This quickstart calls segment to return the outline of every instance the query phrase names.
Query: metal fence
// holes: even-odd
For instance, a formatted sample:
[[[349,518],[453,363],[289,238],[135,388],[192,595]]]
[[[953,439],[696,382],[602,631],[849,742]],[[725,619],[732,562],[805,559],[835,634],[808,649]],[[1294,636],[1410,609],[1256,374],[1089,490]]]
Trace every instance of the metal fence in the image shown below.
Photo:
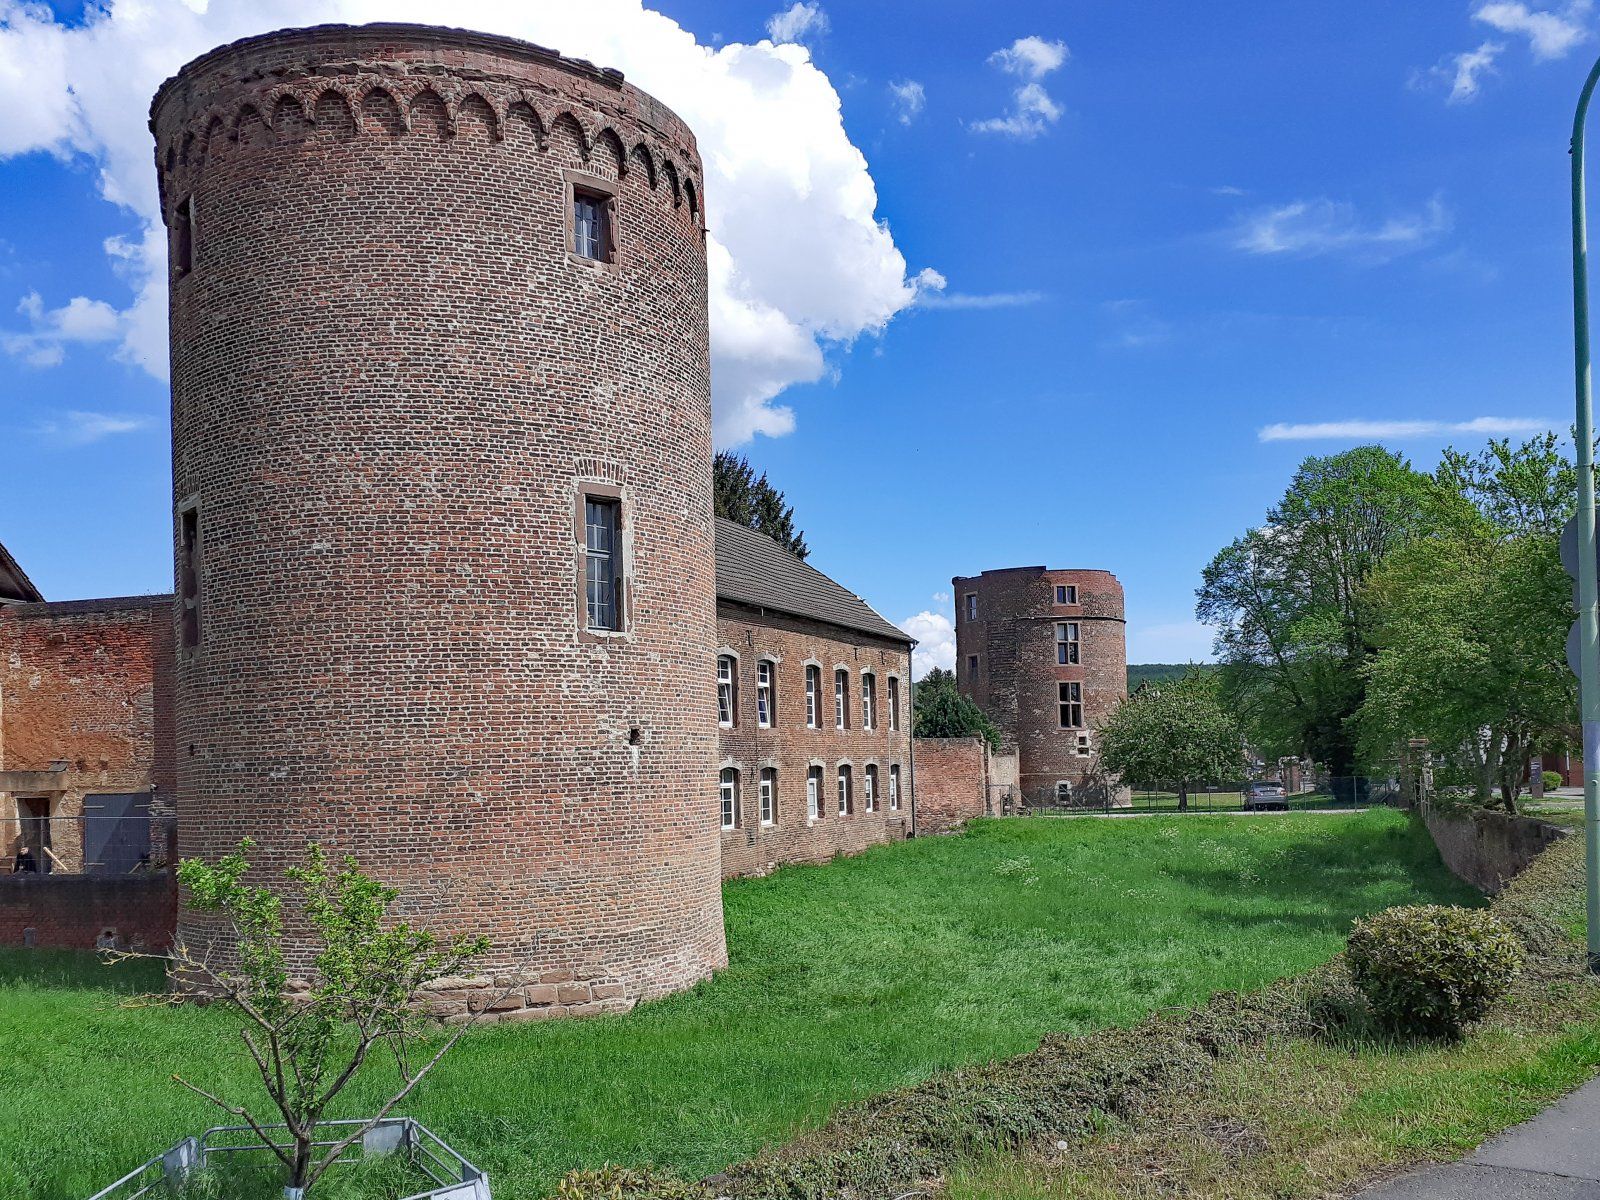
[[[1175,788],[1136,788],[1093,804],[1027,804],[1021,811],[1037,816],[1098,814],[1116,816],[1162,814],[1348,810],[1398,803],[1400,788],[1393,778],[1355,777],[1329,777],[1304,785],[1300,790],[1275,797],[1248,796],[1246,783],[1236,782],[1190,787],[1185,795]]]
[[[128,796],[87,796],[81,813],[33,815],[23,810],[14,824],[9,840],[0,842],[0,872],[119,877],[163,869],[173,860],[177,824],[171,815],[151,813],[146,795]]]

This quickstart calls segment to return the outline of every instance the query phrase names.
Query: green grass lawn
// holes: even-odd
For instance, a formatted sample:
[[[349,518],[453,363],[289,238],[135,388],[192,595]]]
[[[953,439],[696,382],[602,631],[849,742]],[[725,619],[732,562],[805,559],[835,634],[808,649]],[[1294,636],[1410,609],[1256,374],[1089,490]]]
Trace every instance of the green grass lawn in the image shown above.
[[[469,1034],[407,1108],[485,1170],[502,1200],[541,1196],[567,1168],[610,1161],[667,1163],[690,1175],[710,1172],[824,1118],[838,1103],[910,1082],[945,1067],[1025,1051],[1045,1032],[1132,1022],[1153,1010],[1298,972],[1336,952],[1353,916],[1402,902],[1474,902],[1475,894],[1446,874],[1426,836],[1399,812],[1378,810],[1322,816],[1268,816],[1224,822],[1165,816],[1136,821],[982,821],[961,837],[919,839],[820,867],[795,867],[725,888],[731,966],[707,984],[619,1017],[486,1029]],[[152,975],[63,953],[0,951],[0,1148],[0,1196],[81,1199],[179,1137],[220,1119],[169,1079],[176,1072],[235,1095],[249,1092],[221,1010],[125,1006],[130,995],[152,986]],[[360,1111],[387,1081],[376,1077],[351,1101]]]

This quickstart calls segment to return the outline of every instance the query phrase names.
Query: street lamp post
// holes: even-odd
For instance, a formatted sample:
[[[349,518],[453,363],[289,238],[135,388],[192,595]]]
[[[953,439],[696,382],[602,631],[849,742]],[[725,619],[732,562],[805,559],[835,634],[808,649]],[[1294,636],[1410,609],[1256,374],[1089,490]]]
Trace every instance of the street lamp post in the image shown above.
[[[1598,59],[1586,79],[1576,110],[1570,147],[1573,253],[1576,408],[1575,434],[1578,483],[1579,680],[1583,737],[1587,896],[1587,948],[1590,971],[1600,971],[1600,610],[1596,610],[1600,589],[1597,565],[1593,410],[1589,323],[1585,178],[1584,165],[1584,128],[1589,106],[1600,78],[1600,63]]]

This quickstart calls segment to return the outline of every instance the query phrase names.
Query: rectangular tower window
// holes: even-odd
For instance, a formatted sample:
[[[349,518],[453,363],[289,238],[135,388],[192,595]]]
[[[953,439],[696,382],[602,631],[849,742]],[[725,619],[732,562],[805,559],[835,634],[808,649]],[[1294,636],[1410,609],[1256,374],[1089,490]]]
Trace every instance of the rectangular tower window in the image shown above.
[[[717,661],[717,693],[719,726],[730,729],[736,722],[736,661],[731,655],[721,655]]]
[[[172,220],[171,236],[173,273],[176,278],[182,278],[192,271],[194,243],[194,209],[192,197],[186,196],[176,206]]]
[[[1082,728],[1084,723],[1080,682],[1060,682],[1058,686],[1059,723],[1062,728]]]
[[[979,676],[979,659],[977,655],[970,655],[967,660],[968,674],[969,681],[976,682]]]
[[[770,768],[761,770],[759,782],[760,822],[763,826],[770,826],[775,823],[776,811],[776,771]]]
[[[807,800],[807,816],[809,821],[814,821],[821,817],[820,796],[822,785],[823,771],[821,767],[813,766],[808,769],[806,790]]]
[[[978,598],[976,593],[969,593],[965,595],[966,619],[971,621],[976,619],[978,610]]]
[[[774,723],[774,667],[771,661],[762,661],[757,663],[757,703],[758,723],[759,727],[771,727]]]
[[[180,513],[179,553],[181,614],[181,642],[185,648],[199,647],[201,640],[202,595],[201,590],[202,572],[200,531],[198,506],[190,506]]]
[[[738,827],[739,817],[739,784],[738,771],[732,768],[726,768],[721,772],[720,783],[720,821],[722,830],[731,830]]]
[[[610,199],[600,193],[574,188],[573,201],[574,252],[581,257],[601,262],[611,262]]]
[[[889,771],[889,808],[891,812],[898,812],[900,808],[900,768],[898,764],[891,764]]]
[[[585,558],[585,601],[587,626],[590,631],[616,631],[622,628],[619,533],[620,502],[613,498],[586,496],[584,500]]]
[[[1055,603],[1063,605],[1074,605],[1078,603],[1076,585],[1055,585]]]
[[[1080,660],[1079,643],[1079,625],[1075,622],[1056,623],[1056,640],[1057,662],[1060,665],[1078,664]]]
[[[820,667],[807,665],[805,673],[806,716],[805,723],[808,728],[820,728]]]
[[[889,727],[892,732],[900,730],[899,679],[891,676],[888,681]]]

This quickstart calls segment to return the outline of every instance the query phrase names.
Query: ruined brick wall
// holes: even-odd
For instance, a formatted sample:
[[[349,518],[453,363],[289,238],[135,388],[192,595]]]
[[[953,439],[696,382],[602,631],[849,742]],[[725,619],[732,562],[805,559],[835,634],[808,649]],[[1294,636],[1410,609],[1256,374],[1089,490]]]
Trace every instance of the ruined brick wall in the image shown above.
[[[946,833],[958,828],[968,820],[989,815],[991,782],[988,743],[982,738],[916,738],[915,745],[917,772],[917,833],[922,834]]]
[[[738,682],[735,725],[720,729],[720,761],[703,786],[703,803],[720,825],[720,772],[728,767],[738,771],[739,813],[736,828],[721,832],[723,876],[762,874],[786,862],[818,862],[908,836],[913,819],[908,647],[775,612],[759,614],[725,602],[718,604],[719,654],[735,656]],[[757,664],[764,660],[772,665],[777,698],[771,727],[761,727],[757,714]],[[849,672],[848,728],[841,730],[835,726],[834,672],[841,667]],[[817,666],[822,686],[817,728],[806,726],[806,666]],[[760,772],[765,769],[776,771],[776,811],[771,825],[760,821]],[[874,729],[863,729],[861,680],[869,670],[876,678],[877,702]],[[836,784],[840,765],[850,766],[852,813],[839,815]],[[810,818],[806,776],[812,767],[822,771],[818,816]],[[866,811],[864,783],[868,766],[877,767],[879,790],[876,813]],[[889,699],[891,678],[897,681],[900,709],[897,729],[892,727]],[[899,767],[900,791],[898,808],[892,807],[889,789],[891,767]],[[714,697],[715,677],[709,673],[699,686]]]
[[[1096,729],[1126,695],[1126,647],[1122,586],[1111,573],[1097,570],[1051,570],[1029,567],[988,571],[979,576],[952,579],[957,609],[957,672],[961,688],[988,713],[1001,732],[1004,745],[1018,752],[1018,787],[1026,804],[1054,804],[1060,783],[1069,783],[1074,804],[1126,803],[1126,791],[1100,771]],[[1060,726],[1058,684],[1076,681],[1082,696],[1083,726],[1069,729]],[[1057,625],[1074,624],[1078,631],[1078,663],[1059,664],[1056,646]],[[1076,603],[1057,603],[1058,587],[1076,588]],[[976,597],[976,618],[968,619],[968,595]],[[972,676],[970,658],[978,657],[978,675]]]
[[[174,270],[171,290],[175,551],[182,577],[190,528],[198,544],[199,644],[179,647],[176,713],[181,854],[215,857],[249,833],[268,878],[316,838],[402,888],[401,909],[414,919],[489,935],[488,971],[557,979],[613,1008],[694,983],[724,963],[718,832],[705,785],[716,759],[712,648],[715,630],[706,272],[699,161],[692,133],[665,107],[611,73],[508,38],[385,24],[288,31],[225,46],[191,63],[156,95],[151,121]],[[582,617],[583,495],[609,491],[621,500],[625,631],[593,636]],[[614,252],[602,263],[572,252],[572,188],[610,195]],[[201,943],[216,931],[199,914],[181,915],[184,936]]]
[[[110,878],[66,875],[0,875],[0,945],[87,949],[104,946],[160,952],[170,948],[177,910],[177,887],[172,873],[164,870],[141,875]]]
[[[82,819],[86,795],[151,793],[153,812],[169,812],[173,793],[171,728],[171,596],[142,597],[0,606],[0,850],[6,871],[21,839],[19,805],[28,799],[46,804],[50,818],[50,849],[55,870],[77,871],[83,867]]]

